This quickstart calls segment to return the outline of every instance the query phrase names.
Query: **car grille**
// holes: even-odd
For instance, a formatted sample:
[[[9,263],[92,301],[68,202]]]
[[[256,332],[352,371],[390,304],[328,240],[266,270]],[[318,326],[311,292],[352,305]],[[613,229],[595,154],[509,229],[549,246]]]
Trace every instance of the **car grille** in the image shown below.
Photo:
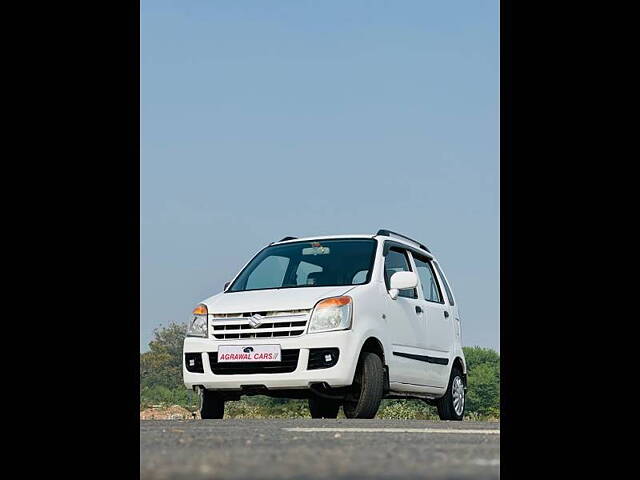
[[[211,314],[210,318],[212,335],[216,340],[247,339],[258,338],[289,337],[298,336],[303,334],[307,324],[311,310],[294,310],[290,311],[254,312],[223,314]],[[251,326],[250,318],[256,314],[261,315],[260,324],[255,328]]]
[[[299,349],[283,349],[281,352],[282,361],[278,362],[224,362],[218,363],[218,352],[209,352],[209,359],[212,372],[217,375],[255,374],[284,373],[290,373],[296,370],[300,351]]]

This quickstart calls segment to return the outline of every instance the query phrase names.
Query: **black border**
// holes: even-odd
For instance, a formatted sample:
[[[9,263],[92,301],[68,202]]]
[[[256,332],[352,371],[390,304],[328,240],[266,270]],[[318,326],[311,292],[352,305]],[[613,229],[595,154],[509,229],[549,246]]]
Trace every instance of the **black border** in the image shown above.
[[[11,386],[31,398],[16,408],[16,416],[34,423],[22,429],[25,445],[32,445],[35,432],[39,462],[48,472],[63,459],[65,473],[99,470],[103,476],[137,477],[139,473],[139,211],[140,177],[139,138],[140,2],[127,3],[38,6],[37,15],[7,16],[22,29],[16,36],[19,44],[41,35],[20,55],[34,70],[24,75],[21,65],[11,70],[26,86],[25,92],[10,93],[23,104],[17,126],[28,131],[21,146],[26,154],[6,166],[25,165],[24,176],[11,175],[7,167],[6,181],[23,187],[8,208],[31,199],[37,204],[23,218],[27,222],[7,231],[28,247],[17,255],[7,248],[8,257],[20,259],[21,275],[10,279],[13,287],[30,297],[8,302],[47,311],[37,318],[38,336],[21,326],[28,314],[8,315],[7,341],[30,351],[12,358],[20,363]],[[593,361],[583,368],[589,351],[603,338],[582,338],[585,330],[602,337],[606,328],[593,328],[592,317],[576,313],[581,298],[566,296],[567,285],[580,274],[578,262],[568,266],[567,254],[584,244],[601,247],[598,231],[618,240],[621,226],[595,224],[593,218],[604,218],[620,208],[598,211],[586,208],[582,198],[608,199],[601,191],[607,173],[621,178],[620,171],[608,164],[616,155],[602,151],[598,159],[575,152],[580,144],[591,150],[599,133],[586,124],[618,121],[616,115],[599,116],[592,111],[593,99],[610,92],[601,84],[584,86],[597,72],[617,78],[614,62],[602,63],[603,53],[613,57],[617,45],[604,45],[603,20],[586,22],[582,7],[564,15],[558,3],[549,8],[522,3],[516,24],[514,1],[500,0],[500,62],[501,386],[501,474],[506,478],[537,474],[576,474],[581,465],[568,460],[580,423],[626,425],[633,413],[611,411],[607,395],[616,383],[609,373],[598,376]],[[556,317],[543,317],[529,291],[561,278],[562,301],[551,306]],[[558,407],[557,393],[568,384],[574,386],[578,404],[571,411]],[[573,242],[566,240],[581,213],[588,214],[591,228]],[[574,187],[585,182],[584,172],[598,174],[583,197],[577,198]],[[599,449],[625,437],[590,435],[586,435]],[[568,137],[577,111],[583,118],[579,137]],[[582,61],[587,68],[578,79],[566,74]],[[563,40],[561,34],[580,24],[586,30]],[[561,163],[570,163],[570,174],[561,179]],[[91,395],[95,388],[103,388],[108,395]],[[33,477],[37,465],[27,463]],[[568,197],[569,206],[556,201]],[[544,266],[536,274],[530,266]],[[617,320],[612,306],[611,324]],[[622,29],[611,17],[609,24]],[[536,204],[527,210],[526,200]],[[524,174],[515,179],[519,167]]]
[[[7,384],[18,392],[20,400],[12,408],[21,419],[18,441],[24,451],[28,476],[60,474],[71,477],[99,474],[106,478],[139,478],[139,471],[140,237],[140,2],[126,2],[69,4],[29,5],[24,17],[11,16],[12,22],[22,27],[19,37],[35,41],[20,54],[34,71],[19,74],[30,81],[25,92],[10,95],[19,98],[25,117],[21,126],[29,133],[20,162],[29,172],[11,177],[12,183],[22,183],[22,192],[11,200],[33,202],[33,209],[22,215],[30,224],[22,228],[5,229],[27,246],[22,253],[9,255],[20,260],[20,268],[29,275],[23,281],[11,277],[12,283],[30,296],[29,301],[11,300],[24,309],[20,316],[7,315],[11,333],[5,343],[19,345],[22,351],[7,363],[19,376]],[[40,311],[33,322],[24,308]]]

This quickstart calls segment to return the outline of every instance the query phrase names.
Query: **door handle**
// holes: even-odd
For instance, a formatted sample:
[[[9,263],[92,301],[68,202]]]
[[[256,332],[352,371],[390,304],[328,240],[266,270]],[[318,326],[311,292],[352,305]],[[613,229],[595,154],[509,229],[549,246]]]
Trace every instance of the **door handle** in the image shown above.
[[[423,312],[423,309],[419,306],[415,306],[416,315],[417,314],[419,314]]]
[[[444,317],[447,318],[449,317],[449,313],[448,311],[444,311]]]

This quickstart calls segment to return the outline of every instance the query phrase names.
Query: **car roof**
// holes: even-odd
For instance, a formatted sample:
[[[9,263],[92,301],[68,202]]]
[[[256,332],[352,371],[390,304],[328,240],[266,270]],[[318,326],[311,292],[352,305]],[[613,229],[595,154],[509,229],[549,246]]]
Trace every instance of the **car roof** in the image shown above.
[[[391,237],[386,235],[370,234],[345,234],[341,235],[310,236],[307,237],[295,238],[284,237],[290,239],[274,242],[269,245],[278,245],[283,244],[318,240],[341,239],[370,238],[378,238],[382,240],[386,240],[405,245],[414,249],[423,250],[418,242],[406,240],[400,237]],[[427,251],[428,256],[433,257],[433,254]]]
[[[282,244],[300,242],[319,240],[338,239],[368,238],[372,238],[376,235],[368,234],[345,234],[343,235],[333,235],[317,236],[313,236],[297,238],[293,238],[286,240],[274,242],[271,244]]]

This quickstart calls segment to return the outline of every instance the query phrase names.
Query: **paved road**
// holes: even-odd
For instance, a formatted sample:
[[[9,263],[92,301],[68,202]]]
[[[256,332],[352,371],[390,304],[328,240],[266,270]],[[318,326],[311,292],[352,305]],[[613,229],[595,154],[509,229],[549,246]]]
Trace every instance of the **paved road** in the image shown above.
[[[140,467],[141,479],[287,479],[432,479],[498,479],[500,471],[500,444],[499,423],[384,420],[323,420],[303,419],[287,420],[232,419],[228,420],[140,421]]]

